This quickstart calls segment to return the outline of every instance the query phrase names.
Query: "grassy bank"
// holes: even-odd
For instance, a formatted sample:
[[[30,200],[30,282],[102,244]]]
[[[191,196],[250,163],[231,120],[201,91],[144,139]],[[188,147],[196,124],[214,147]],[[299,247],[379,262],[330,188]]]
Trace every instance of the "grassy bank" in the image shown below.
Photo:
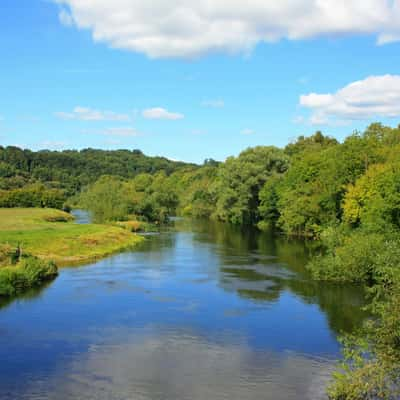
[[[90,225],[78,225],[73,223],[73,217],[61,211],[49,209],[0,209],[0,296],[12,296],[34,286],[39,285],[57,275],[57,265],[66,265],[77,264],[92,261],[131,247],[145,239],[123,228],[115,226],[88,224]]]
[[[127,230],[115,226],[88,224],[90,225],[78,225],[70,222],[74,219],[68,214],[58,210],[42,209],[0,209],[0,243],[15,247],[20,245],[22,252],[35,256],[43,260],[53,261],[60,265],[79,263],[94,260],[114,253],[138,244],[143,238],[133,234]]]
[[[8,297],[16,295],[23,292],[28,289],[41,285],[45,282],[50,280],[56,277],[58,273],[56,263],[41,260],[35,257],[30,256],[22,259],[18,264],[12,266],[0,268],[0,297],[4,296]]]

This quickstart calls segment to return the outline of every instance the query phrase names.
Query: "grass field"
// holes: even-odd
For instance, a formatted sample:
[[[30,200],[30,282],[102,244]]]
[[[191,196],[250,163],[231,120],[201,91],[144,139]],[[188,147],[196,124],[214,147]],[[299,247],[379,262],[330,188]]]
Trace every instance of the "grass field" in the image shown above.
[[[73,217],[61,211],[49,209],[35,209],[0,209],[0,247],[7,248],[16,248],[19,244],[23,254],[29,254],[44,260],[51,260],[60,265],[76,264],[97,259],[131,247],[141,242],[143,238],[134,234],[127,230],[114,226],[92,224],[88,225],[78,225],[73,223]]]

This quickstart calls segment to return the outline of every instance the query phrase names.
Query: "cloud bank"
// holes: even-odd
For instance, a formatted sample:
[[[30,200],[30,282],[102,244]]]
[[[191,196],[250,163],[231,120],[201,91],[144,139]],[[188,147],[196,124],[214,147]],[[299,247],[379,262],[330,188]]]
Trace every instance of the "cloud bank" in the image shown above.
[[[297,40],[326,36],[349,35],[376,35],[378,45],[400,40],[400,0],[283,0],[277,1],[255,0],[199,0],[195,1],[183,0],[112,0],[52,0],[60,5],[60,21],[67,26],[73,26],[91,31],[94,41],[105,43],[112,47],[143,53],[152,58],[169,57],[177,57],[192,58],[210,52],[226,52],[230,53],[247,52],[260,42],[274,42],[282,39]]]
[[[322,94],[312,93],[300,96],[300,105],[312,110],[310,122],[315,125],[328,123],[337,121],[342,122],[354,120],[361,120],[375,118],[392,118],[400,116],[400,75],[384,75],[380,76],[370,76],[363,80],[353,82],[333,93],[328,93]]]
[[[130,119],[129,115],[125,114],[120,114],[110,111],[101,111],[85,107],[76,106],[72,112],[56,112],[55,116],[61,119],[68,120],[94,121],[129,121]]]
[[[142,112],[142,116],[147,119],[153,119],[172,120],[176,120],[183,119],[184,115],[180,113],[172,112],[160,107],[155,107],[157,108],[153,108],[147,109]]]

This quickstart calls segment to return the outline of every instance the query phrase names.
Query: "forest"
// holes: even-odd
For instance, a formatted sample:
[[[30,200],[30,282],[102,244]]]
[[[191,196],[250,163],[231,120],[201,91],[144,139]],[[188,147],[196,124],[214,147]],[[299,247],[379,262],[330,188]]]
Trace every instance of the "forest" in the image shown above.
[[[369,311],[372,316],[358,334],[344,337],[345,355],[342,372],[336,374],[328,394],[335,399],[351,399],[398,398],[400,387],[400,124],[396,129],[374,122],[363,132],[353,132],[341,142],[318,131],[310,137],[301,137],[284,148],[261,146],[246,149],[236,157],[229,157],[223,163],[208,159],[201,166],[173,161],[159,157],[148,157],[137,150],[102,151],[92,150],[54,152],[48,151],[34,152],[13,147],[0,148],[0,207],[49,207],[67,210],[77,206],[90,210],[96,222],[115,222],[135,219],[158,224],[168,223],[169,217],[177,215],[194,218],[213,219],[236,225],[255,225],[262,230],[273,230],[283,235],[301,237],[316,243],[317,250],[307,267],[314,279],[337,282],[354,282],[365,285],[369,298]]]

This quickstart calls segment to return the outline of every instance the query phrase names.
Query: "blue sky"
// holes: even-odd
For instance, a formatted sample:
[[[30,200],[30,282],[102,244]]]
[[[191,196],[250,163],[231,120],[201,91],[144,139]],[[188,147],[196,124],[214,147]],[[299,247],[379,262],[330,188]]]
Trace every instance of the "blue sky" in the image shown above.
[[[103,0],[2,0],[0,7],[0,144],[36,149],[97,148],[137,148],[150,155],[162,155],[173,159],[200,162],[209,157],[221,160],[250,146],[261,145],[283,146],[299,135],[321,130],[340,139],[356,129],[364,129],[370,122],[378,120],[393,126],[400,122],[400,28],[400,2],[369,0],[347,25],[347,9],[320,26],[325,17],[318,9],[311,21],[301,13],[293,19],[294,4],[311,3],[304,0],[285,0],[286,6],[280,12],[280,26],[275,26],[269,17],[273,11],[265,10],[265,16],[258,11],[259,0],[249,0],[249,8],[254,14],[244,15],[240,9],[231,10],[236,1],[215,0],[220,9],[205,12],[188,0],[183,17],[177,0],[169,2],[173,27],[158,22],[162,19],[147,8],[160,6],[160,0],[142,7],[143,1],[117,0],[108,3]],[[233,19],[243,18],[243,28],[229,23],[228,28],[219,21],[235,13]],[[204,34],[197,34],[191,18],[199,19]],[[300,30],[298,20],[309,27],[306,32]],[[140,27],[136,21],[137,15],[146,22]],[[302,11],[311,14],[305,5]],[[378,8],[384,3],[387,9]]]

